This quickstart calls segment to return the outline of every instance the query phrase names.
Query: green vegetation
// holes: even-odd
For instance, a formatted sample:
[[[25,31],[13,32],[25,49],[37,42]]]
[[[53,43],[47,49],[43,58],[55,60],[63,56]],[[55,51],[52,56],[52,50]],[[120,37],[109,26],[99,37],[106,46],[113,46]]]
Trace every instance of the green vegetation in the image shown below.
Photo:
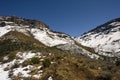
[[[30,59],[28,59],[26,60],[22,63],[23,68],[24,67],[31,64],[31,63]]]
[[[63,56],[59,58],[58,56],[54,54],[54,56],[50,58],[48,55],[47,57],[49,57],[49,60],[55,61],[56,62],[52,64],[48,67],[44,69],[43,75],[41,79],[41,80],[45,80],[50,76],[54,77],[53,78],[53,79],[58,80],[69,80],[67,79],[72,80],[115,80],[112,78],[117,77],[118,77],[117,75],[119,74],[118,71],[118,69],[120,73],[120,68],[119,68],[113,63],[100,60],[94,60],[84,56],[77,56],[73,54],[67,54],[61,53],[61,56]],[[60,55],[59,52],[58,55]],[[113,74],[118,74],[116,75]]]
[[[45,59],[42,63],[43,67],[45,67],[45,68],[50,66],[51,62],[49,59]]]
[[[42,49],[47,47],[35,39],[32,38],[32,37],[24,35],[25,34],[15,31],[12,32],[10,32],[7,34],[5,36],[6,39],[4,40],[0,40],[0,56],[3,56],[12,52],[17,51],[25,51],[34,50],[38,50],[38,52],[41,48]]]
[[[31,59],[30,63],[33,64],[39,64],[40,62],[39,58],[38,57],[35,57],[31,58]]]
[[[116,66],[120,66],[120,59],[117,59],[115,62]]]
[[[23,68],[24,67],[28,65],[39,64],[40,63],[40,59],[37,57],[33,57],[33,58],[25,60],[22,64]]]
[[[10,61],[14,59],[15,59],[16,55],[16,53],[14,52],[12,52],[8,54],[8,61]]]
[[[111,80],[112,78],[112,73],[108,71],[103,72],[105,71],[101,72],[100,75],[95,78],[95,80]]]

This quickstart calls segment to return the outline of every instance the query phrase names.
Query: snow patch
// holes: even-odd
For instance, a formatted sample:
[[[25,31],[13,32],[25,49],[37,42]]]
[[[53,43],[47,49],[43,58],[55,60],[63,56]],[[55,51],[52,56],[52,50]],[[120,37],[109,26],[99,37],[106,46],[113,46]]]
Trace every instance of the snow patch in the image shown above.
[[[55,46],[61,44],[65,44],[69,42],[69,40],[64,38],[59,38],[61,37],[56,36],[56,34],[51,32],[48,30],[45,31],[43,30],[32,28],[31,31],[32,34],[34,35],[35,39],[39,40],[39,41],[48,46]]]
[[[39,52],[33,53],[30,51],[26,52],[19,52],[15,55],[19,58],[17,59],[15,59],[9,62],[1,64],[0,62],[0,74],[1,78],[0,79],[3,80],[11,80],[11,79],[7,77],[9,77],[9,73],[12,67],[13,66],[17,63],[18,64],[20,64],[24,62],[26,60],[36,56],[36,57],[40,57],[41,55],[41,53]],[[33,69],[37,69],[41,67],[42,66],[35,67],[31,65],[29,65],[25,67],[22,67],[21,65],[17,68],[14,68],[13,71],[13,76],[20,76],[24,77],[28,77],[32,76],[29,74]],[[33,76],[36,78],[41,77],[41,72],[38,76],[37,74]],[[5,58],[6,61],[7,56],[3,57]],[[39,71],[42,72],[42,70]]]
[[[0,64],[0,79],[3,80],[10,80],[10,78],[8,78],[8,72],[10,71],[4,71],[4,65]]]
[[[49,80],[53,80],[51,76],[47,79]]]

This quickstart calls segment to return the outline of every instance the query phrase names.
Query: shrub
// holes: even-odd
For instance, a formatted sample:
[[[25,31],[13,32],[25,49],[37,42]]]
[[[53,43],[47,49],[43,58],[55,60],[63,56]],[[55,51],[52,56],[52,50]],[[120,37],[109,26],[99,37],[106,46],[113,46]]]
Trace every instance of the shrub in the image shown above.
[[[26,60],[22,63],[23,68],[24,67],[30,64],[30,59]]]
[[[45,59],[42,63],[44,67],[49,67],[51,63],[52,62],[48,59]]]
[[[58,60],[62,59],[63,57],[59,55],[57,55],[56,58]]]
[[[31,77],[23,77],[23,80],[31,80]]]
[[[9,54],[8,53],[8,58],[10,62],[12,60],[15,59],[16,55],[14,52]]]
[[[120,64],[120,60],[117,60],[115,63],[116,66],[119,66]]]
[[[38,57],[33,57],[33,58],[25,60],[22,64],[23,68],[24,67],[31,64],[39,64],[40,62]]]
[[[3,62],[3,57],[0,56],[0,62]]]
[[[1,28],[2,27],[6,26],[6,24],[7,23],[3,22],[1,23],[0,24]]]
[[[39,58],[38,57],[34,57],[32,58],[31,59],[31,64],[39,64],[40,62]]]
[[[104,71],[98,76],[97,76],[95,80],[111,80],[112,76],[112,73],[108,71]]]

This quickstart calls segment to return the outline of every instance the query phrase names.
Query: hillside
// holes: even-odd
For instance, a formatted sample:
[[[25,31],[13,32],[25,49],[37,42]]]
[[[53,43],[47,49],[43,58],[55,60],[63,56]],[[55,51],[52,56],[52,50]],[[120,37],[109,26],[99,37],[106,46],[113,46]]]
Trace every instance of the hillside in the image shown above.
[[[116,61],[103,60],[103,56],[100,55],[93,50],[95,49],[82,45],[83,44],[77,42],[70,36],[64,33],[53,31],[44,23],[40,21],[21,18],[14,16],[0,16],[0,72],[1,80],[118,80],[120,79],[119,74],[120,76],[120,60],[116,58]]]

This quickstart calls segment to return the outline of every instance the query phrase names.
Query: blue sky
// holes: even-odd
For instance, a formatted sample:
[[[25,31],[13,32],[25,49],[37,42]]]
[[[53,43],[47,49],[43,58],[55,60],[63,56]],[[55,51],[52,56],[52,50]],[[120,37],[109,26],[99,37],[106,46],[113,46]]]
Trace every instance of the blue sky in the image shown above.
[[[50,28],[56,31],[64,32],[72,36],[78,36],[85,32],[94,28],[99,25],[104,23],[112,19],[120,17],[120,0],[0,0],[0,15],[6,15],[4,16],[11,15],[9,16],[13,15],[25,18],[34,19],[36,19],[42,21],[48,25],[50,26]]]

